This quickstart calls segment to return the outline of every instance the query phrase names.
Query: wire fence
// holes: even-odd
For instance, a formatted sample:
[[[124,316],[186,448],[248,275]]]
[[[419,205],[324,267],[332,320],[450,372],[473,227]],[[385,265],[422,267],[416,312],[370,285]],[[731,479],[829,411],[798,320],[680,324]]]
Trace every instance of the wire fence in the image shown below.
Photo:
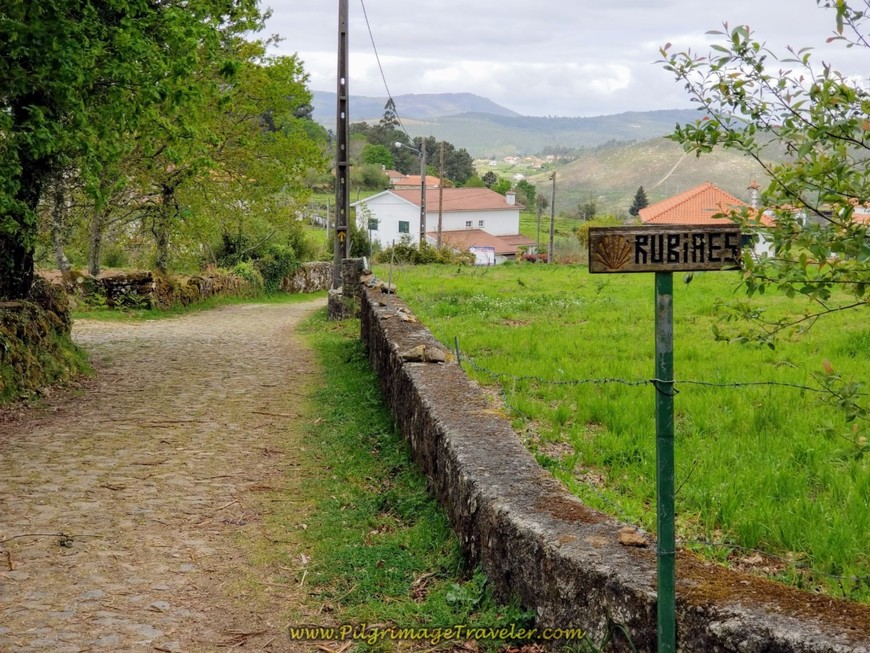
[[[502,382],[506,380],[514,384],[527,383],[556,386],[613,385],[636,387],[653,386],[656,392],[678,395],[677,385],[690,385],[715,388],[776,387],[842,398],[834,389],[823,386],[811,386],[785,382],[767,381],[716,382],[688,379],[676,379],[670,382],[655,378],[647,379],[626,379],[611,377],[580,379],[548,379],[533,375],[517,375],[510,373],[493,371],[460,349],[458,338],[454,338],[454,352],[459,365],[466,364],[477,373],[495,381],[505,406],[517,414],[531,418],[514,403],[510,401],[507,390]],[[747,547],[729,541],[713,541],[700,539],[676,538],[679,546],[700,546],[763,555],[764,559],[776,561],[795,574],[826,578],[834,580],[870,585],[870,574],[859,576],[828,573],[802,566],[795,559],[773,554],[762,549]],[[575,477],[580,483],[604,505],[608,506],[621,521],[632,526],[641,534],[653,541],[654,537],[644,529],[637,518],[631,516],[612,498],[603,493],[590,481]],[[867,397],[869,393],[855,393],[853,397]]]
[[[493,371],[477,362],[467,354],[463,354],[457,344],[455,350],[457,360],[461,363],[466,363],[477,372],[496,380],[508,379],[516,383],[531,382],[547,385],[560,386],[602,385],[615,384],[633,387],[651,385],[659,392],[666,393],[662,386],[669,385],[691,385],[721,388],[738,388],[767,386],[772,387],[780,387],[826,395],[839,396],[832,388],[821,386],[816,387],[792,383],[771,381],[719,382],[685,379],[677,379],[670,381],[653,378],[649,379],[633,380],[608,377],[581,379],[548,379],[532,375],[516,375],[509,373]],[[867,397],[869,393],[856,393],[857,397]],[[672,394],[679,394],[675,387]]]

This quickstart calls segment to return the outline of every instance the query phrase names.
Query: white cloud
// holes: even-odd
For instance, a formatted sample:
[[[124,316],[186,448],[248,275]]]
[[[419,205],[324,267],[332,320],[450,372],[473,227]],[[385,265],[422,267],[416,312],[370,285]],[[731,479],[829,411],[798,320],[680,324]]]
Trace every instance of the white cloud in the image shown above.
[[[368,0],[366,8],[391,93],[473,92],[528,115],[587,115],[691,106],[681,86],[656,63],[661,46],[670,41],[676,51],[691,48],[705,53],[715,37],[704,34],[728,21],[731,26],[748,23],[773,50],[783,52],[786,44],[817,46],[816,58],[831,62],[848,74],[867,77],[866,51],[847,50],[840,44],[824,44],[833,27],[833,12],[818,9],[814,0],[732,0],[728,3],[701,3],[696,0],[619,0],[604,3],[587,0],[506,0],[472,3],[456,0],[411,5],[377,0]],[[311,77],[310,88],[318,90],[335,90],[337,27],[337,3],[318,1],[303,6],[289,0],[273,0],[274,14],[268,30],[286,37],[279,50],[286,53],[298,51]],[[352,94],[386,96],[359,2],[350,2],[350,87]]]

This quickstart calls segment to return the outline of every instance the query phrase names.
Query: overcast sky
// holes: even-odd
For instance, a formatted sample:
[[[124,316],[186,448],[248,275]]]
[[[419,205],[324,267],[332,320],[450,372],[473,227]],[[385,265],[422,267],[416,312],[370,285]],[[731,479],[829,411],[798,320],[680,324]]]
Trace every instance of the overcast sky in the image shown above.
[[[725,20],[731,25],[748,24],[774,51],[783,53],[786,45],[815,47],[815,59],[828,61],[847,74],[870,79],[870,60],[865,49],[847,50],[843,44],[824,42],[833,32],[834,12],[818,8],[814,0],[515,0],[444,0],[408,2],[365,0],[365,7],[391,94],[473,92],[524,115],[594,116],[628,111],[692,107],[680,85],[656,63],[661,45],[671,41],[676,49],[699,48],[706,53],[714,38],[704,33],[721,27]],[[274,10],[267,31],[283,37],[278,53],[298,53],[310,75],[310,90],[335,91],[338,0],[262,0]],[[349,0],[350,30],[350,90],[352,95],[387,96],[366,26],[361,0]]]

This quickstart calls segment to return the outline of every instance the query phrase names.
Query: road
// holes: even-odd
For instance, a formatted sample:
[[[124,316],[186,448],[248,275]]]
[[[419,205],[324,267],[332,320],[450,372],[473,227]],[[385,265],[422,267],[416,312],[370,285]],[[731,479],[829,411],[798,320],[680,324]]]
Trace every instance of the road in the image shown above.
[[[42,407],[7,415],[0,423],[0,651],[70,653],[89,651],[212,651],[243,645],[246,651],[294,651],[284,635],[289,620],[305,614],[305,596],[298,583],[286,581],[301,574],[307,556],[288,553],[292,568],[276,569],[257,561],[257,546],[268,543],[268,502],[293,498],[295,454],[300,430],[300,405],[319,377],[312,353],[294,333],[296,325],[324,303],[320,301],[293,304],[245,304],[141,323],[82,320],[74,326],[74,338],[92,355],[97,373],[78,393],[63,392]]]

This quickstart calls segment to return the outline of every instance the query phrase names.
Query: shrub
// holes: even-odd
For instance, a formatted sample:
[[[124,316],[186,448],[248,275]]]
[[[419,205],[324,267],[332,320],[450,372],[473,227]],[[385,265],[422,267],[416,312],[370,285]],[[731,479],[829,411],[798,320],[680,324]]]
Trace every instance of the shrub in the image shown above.
[[[249,261],[244,261],[235,265],[232,269],[232,274],[248,282],[256,288],[263,288],[265,284],[263,276],[254,264]]]
[[[437,248],[425,243],[419,247],[411,242],[410,238],[403,238],[400,242],[377,253],[374,257],[375,262],[382,263],[398,263],[419,265],[433,263],[467,265],[474,264],[474,255],[469,252],[457,252],[448,247],[444,246]]]
[[[273,245],[268,247],[260,257],[253,262],[262,276],[263,286],[267,292],[275,292],[280,289],[282,281],[300,266],[294,251],[290,246],[278,245]]]
[[[584,222],[573,231],[580,243],[584,248],[588,246],[589,232],[589,227],[596,227],[619,226],[623,224],[619,219],[613,216],[603,216]]]

